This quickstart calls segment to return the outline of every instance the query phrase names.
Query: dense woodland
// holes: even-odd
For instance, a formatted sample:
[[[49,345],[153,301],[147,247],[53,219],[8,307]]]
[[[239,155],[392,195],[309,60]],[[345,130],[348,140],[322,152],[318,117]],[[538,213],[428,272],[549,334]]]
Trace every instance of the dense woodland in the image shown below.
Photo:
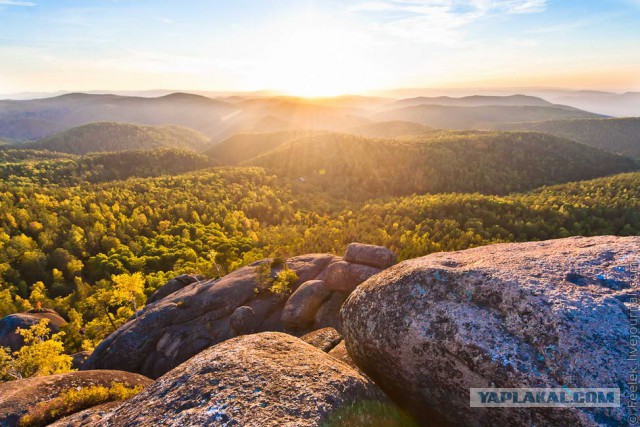
[[[261,258],[321,251],[341,252],[350,241],[362,241],[389,246],[404,259],[437,251],[462,249],[494,242],[535,240],[574,235],[614,234],[630,235],[640,233],[640,172],[545,188],[530,193],[501,196],[474,194],[435,194],[350,204],[333,199],[329,193],[299,187],[297,182],[271,175],[259,168],[218,168],[183,175],[68,186],[42,186],[37,183],[4,181],[0,185],[0,284],[0,314],[16,312],[42,301],[87,328],[83,338],[68,334],[70,351],[91,347],[133,313],[126,303],[108,306],[106,315],[99,300],[114,301],[107,293],[114,289],[114,276],[140,273],[145,294],[149,294],[168,279],[182,273],[198,273],[214,277]]]
[[[77,185],[84,182],[93,183],[125,179],[131,177],[150,177],[154,176],[178,174],[208,167],[214,163],[205,156],[189,151],[167,148],[156,150],[133,150],[108,153],[94,153],[83,156],[72,155],[47,151],[23,150],[10,149],[6,150],[0,150],[0,178],[6,182],[36,182],[43,185]]]
[[[532,189],[544,185],[592,178],[637,169],[638,163],[633,160],[594,149],[566,140],[538,133],[475,132],[434,132],[424,136],[385,140],[361,138],[346,134],[326,134],[297,139],[280,145],[268,153],[242,163],[266,168],[278,175],[302,179],[337,197],[344,197],[354,200],[365,200],[383,195],[396,196],[415,194],[450,192],[479,192],[487,194],[501,194]]]

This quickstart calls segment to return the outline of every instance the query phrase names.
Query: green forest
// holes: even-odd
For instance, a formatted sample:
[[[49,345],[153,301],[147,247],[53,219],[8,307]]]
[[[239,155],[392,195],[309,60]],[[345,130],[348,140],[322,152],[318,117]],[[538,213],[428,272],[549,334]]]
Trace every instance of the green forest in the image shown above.
[[[91,349],[130,318],[152,292],[175,276],[194,273],[215,278],[262,258],[317,252],[342,253],[347,244],[355,241],[387,246],[402,260],[440,251],[458,250],[492,243],[539,240],[577,235],[640,235],[640,175],[638,161],[550,135],[529,132],[427,131],[423,133],[384,139],[331,132],[301,131],[238,134],[200,154],[177,147],[148,150],[144,138],[133,144],[134,150],[108,151],[119,144],[103,143],[105,126],[111,132],[130,128],[101,124],[94,135],[94,152],[84,154],[71,143],[61,153],[56,146],[35,150],[14,143],[0,150],[0,316],[37,307],[53,308],[69,321],[60,340],[67,353]]]
[[[454,193],[389,198],[359,203],[333,199],[330,193],[301,187],[297,181],[272,175],[260,168],[241,167],[207,169],[176,176],[165,176],[73,185],[41,185],[37,173],[33,180],[4,180],[0,185],[0,315],[21,311],[38,303],[54,308],[71,321],[77,331],[66,335],[68,351],[91,347],[133,314],[128,304],[113,304],[114,279],[124,275],[140,274],[146,296],[170,278],[183,273],[199,273],[209,277],[217,276],[264,257],[326,251],[340,253],[349,242],[358,241],[384,245],[397,252],[401,260],[443,250],[456,250],[497,242],[536,240],[575,235],[617,234],[640,234],[640,173],[631,173],[544,188],[531,192],[504,196]],[[77,332],[83,327],[87,330],[81,340]]]

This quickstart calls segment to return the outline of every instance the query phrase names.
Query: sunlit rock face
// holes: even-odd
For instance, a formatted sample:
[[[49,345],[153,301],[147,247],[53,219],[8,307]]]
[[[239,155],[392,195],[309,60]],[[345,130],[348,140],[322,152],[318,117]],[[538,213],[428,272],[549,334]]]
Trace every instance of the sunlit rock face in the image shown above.
[[[207,425],[268,426],[368,425],[401,426],[399,415],[395,407],[374,383],[346,364],[293,336],[275,332],[267,332],[234,338],[206,350],[164,375],[144,391],[97,420],[88,423],[89,426],[116,426],[121,427],[147,425],[203,426]]]
[[[573,238],[539,242],[494,245],[451,253],[440,253],[403,262],[369,279],[353,292],[342,308],[343,335],[348,352],[358,366],[399,403],[425,422],[442,422],[457,425],[623,425],[628,416],[630,363],[625,362],[631,352],[639,350],[631,335],[633,312],[637,315],[640,259],[640,237],[607,237]],[[619,408],[525,409],[469,408],[469,388],[564,387],[574,388],[620,387],[623,405]]]
[[[347,249],[350,261],[331,254],[308,254],[287,259],[284,264],[272,265],[270,260],[264,260],[239,269],[217,280],[208,280],[194,276],[181,276],[170,281],[156,292],[151,302],[132,319],[104,340],[83,365],[83,369],[120,369],[156,378],[212,345],[219,343],[237,336],[268,331],[278,331],[300,336],[317,329],[328,327],[340,330],[339,311],[345,299],[361,283],[381,270],[380,266],[388,266],[395,261],[395,255],[387,249],[372,245],[352,244]],[[272,279],[286,267],[296,273],[297,279],[285,292],[275,292],[264,287],[265,264],[268,277]],[[346,274],[335,274],[336,266]]]
[[[84,389],[99,387],[109,388],[115,383],[130,388],[138,387],[142,388],[151,384],[152,380],[140,375],[127,372],[108,370],[72,372],[46,376],[41,376],[6,382],[0,385],[0,426],[14,426],[21,425],[20,420],[23,416],[38,414],[42,415],[43,411],[40,407],[59,398],[69,391],[80,391]],[[57,418],[69,415],[69,411],[73,411],[73,405],[64,408],[57,406],[58,412],[52,417]],[[79,406],[84,409],[88,406]],[[89,406],[93,402],[88,401]],[[112,400],[108,397],[106,401]]]

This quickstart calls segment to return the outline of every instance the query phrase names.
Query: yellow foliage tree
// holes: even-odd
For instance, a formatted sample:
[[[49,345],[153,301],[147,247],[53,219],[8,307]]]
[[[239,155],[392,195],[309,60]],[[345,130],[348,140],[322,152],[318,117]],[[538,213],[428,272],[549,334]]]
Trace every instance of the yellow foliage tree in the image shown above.
[[[39,303],[42,304],[48,301],[47,290],[45,284],[41,281],[37,281],[39,282],[34,283],[29,298],[30,303],[35,306]]]
[[[0,376],[4,379],[19,379],[37,376],[51,375],[71,371],[72,357],[65,354],[62,339],[65,333],[61,332],[49,336],[50,332],[48,327],[49,319],[44,319],[27,329],[18,328],[17,332],[24,338],[24,346],[11,354],[8,348],[0,348]]]
[[[139,272],[132,274],[127,274],[113,275],[112,278],[113,286],[110,304],[115,305],[126,304],[131,303],[134,314],[137,318],[137,308],[139,304],[143,304],[145,301],[144,287],[145,281],[143,275]]]

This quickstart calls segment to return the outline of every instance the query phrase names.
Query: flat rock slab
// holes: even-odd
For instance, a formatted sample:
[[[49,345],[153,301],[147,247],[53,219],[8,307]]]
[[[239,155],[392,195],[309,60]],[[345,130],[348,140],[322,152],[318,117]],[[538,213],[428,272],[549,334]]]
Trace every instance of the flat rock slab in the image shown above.
[[[94,386],[103,386],[108,387],[114,383],[121,383],[129,387],[141,385],[146,387],[154,381],[143,376],[128,372],[108,370],[92,371],[72,372],[48,376],[36,377],[2,383],[0,385],[0,426],[15,426],[21,417],[27,414],[36,407],[38,403],[48,401],[71,389],[78,389]]]
[[[439,422],[461,425],[624,425],[629,414],[629,383],[631,362],[625,362],[632,350],[630,330],[631,309],[638,311],[640,237],[604,237],[572,238],[530,243],[493,245],[452,253],[440,253],[404,262],[373,277],[355,290],[342,307],[343,335],[348,353],[363,370],[394,399],[426,423]],[[619,408],[522,409],[510,408],[469,408],[469,388],[562,387],[621,387],[623,405]]]
[[[191,426],[217,425],[224,426],[263,426],[374,425],[396,426],[397,412],[377,386],[354,370],[301,340],[286,334],[269,332],[239,337],[224,342],[208,349],[158,379],[153,385],[90,425],[104,427],[127,427],[152,425]]]

